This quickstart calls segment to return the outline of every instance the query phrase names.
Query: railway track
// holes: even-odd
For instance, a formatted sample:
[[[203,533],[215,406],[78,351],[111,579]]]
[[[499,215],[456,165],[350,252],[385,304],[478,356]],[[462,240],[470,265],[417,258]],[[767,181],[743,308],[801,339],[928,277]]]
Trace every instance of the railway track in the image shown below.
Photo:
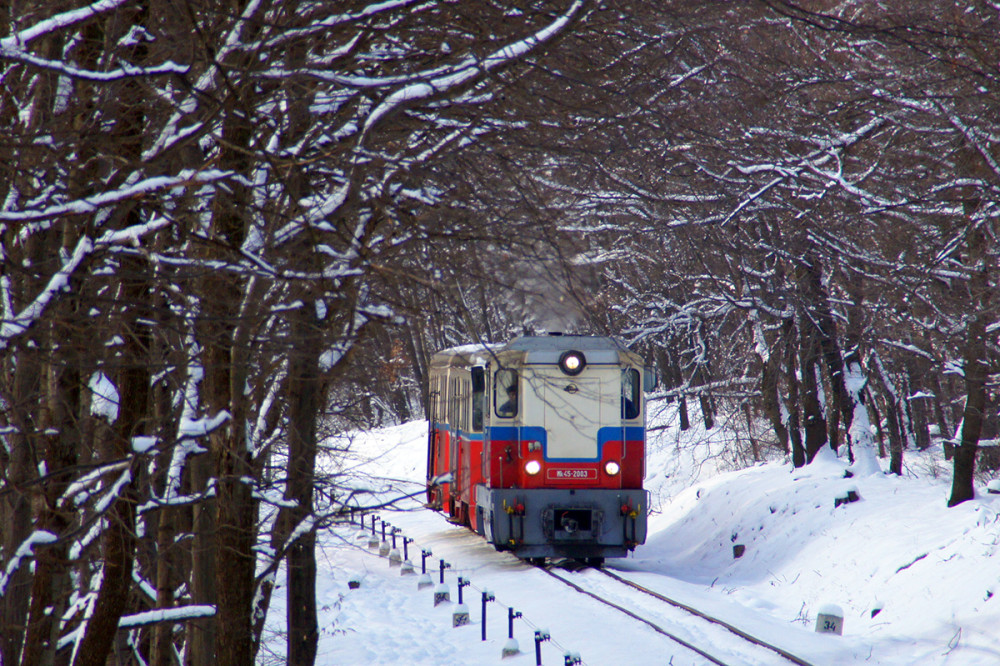
[[[661,625],[678,623],[677,619],[667,620],[654,610],[647,610],[643,613],[625,607],[621,601],[615,601],[587,586],[586,581],[574,581],[543,565],[536,568],[575,590],[644,624],[687,649],[720,666],[742,666],[749,661],[744,657],[722,656],[711,648],[697,645],[691,637],[685,638],[675,629],[669,629]],[[779,647],[756,637],[727,622],[657,592],[602,568],[586,568],[600,573],[621,585],[649,596],[674,608],[714,625],[716,631],[724,631],[736,636],[759,652],[763,649],[771,655],[770,660],[757,660],[752,663],[790,663],[802,666],[812,666],[809,662]],[[712,640],[706,637],[705,642]],[[706,636],[711,632],[705,631]]]

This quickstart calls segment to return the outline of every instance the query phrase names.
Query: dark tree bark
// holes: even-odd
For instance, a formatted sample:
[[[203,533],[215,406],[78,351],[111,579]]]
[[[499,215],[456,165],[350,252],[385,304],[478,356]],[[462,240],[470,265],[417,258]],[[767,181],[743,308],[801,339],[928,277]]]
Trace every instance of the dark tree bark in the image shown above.
[[[975,497],[974,484],[975,461],[984,421],[984,415],[987,403],[986,387],[989,374],[986,343],[986,329],[990,315],[991,292],[988,249],[986,236],[980,227],[970,230],[968,240],[970,273],[968,301],[973,311],[969,317],[964,344],[963,370],[967,397],[964,409],[960,440],[955,448],[952,491],[947,506],[955,506]]]
[[[798,346],[799,350],[800,404],[804,421],[805,440],[804,444],[806,461],[811,462],[820,449],[827,443],[827,424],[818,396],[818,383],[817,379],[819,348],[814,327],[800,317]]]
[[[321,406],[322,391],[318,364],[322,338],[321,324],[315,317],[315,301],[310,299],[291,315],[288,387],[288,424],[289,467],[286,498],[296,503],[287,515],[288,527],[284,530],[286,534],[313,517],[313,492],[317,446],[317,424]],[[289,663],[309,666],[315,662],[318,644],[318,625],[316,603],[315,527],[304,530],[290,545],[287,558],[288,594],[287,618]]]
[[[36,476],[34,452],[41,447],[36,415],[40,412],[41,378],[40,346],[36,337],[32,336],[29,344],[24,345],[4,359],[4,375],[0,382],[11,380],[12,386],[3,393],[13,396],[7,424],[17,431],[10,439],[12,443],[10,455],[2,460],[4,485],[7,492],[1,500],[0,515],[4,525],[2,546],[5,554],[14,554],[32,532],[32,512],[28,482]],[[12,575],[0,600],[0,657],[4,664],[18,664],[23,643],[32,583],[29,568],[22,563]]]
[[[82,448],[81,416],[82,366],[80,354],[89,342],[82,339],[85,316],[81,315],[79,298],[74,293],[61,303],[46,341],[51,344],[46,372],[47,385],[45,390],[46,402],[43,406],[42,427],[47,434],[42,437],[43,445],[41,457],[49,478],[42,486],[39,499],[41,505],[36,522],[37,529],[48,532],[59,539],[53,544],[36,548],[35,566],[25,641],[20,662],[23,666],[47,665],[54,664],[59,633],[59,621],[66,607],[69,590],[69,544],[65,538],[73,523],[74,513],[59,505],[59,501],[72,478],[69,472],[77,463]]]
[[[118,418],[111,430],[110,440],[102,446],[107,460],[124,459],[130,454],[133,437],[144,434],[149,414],[150,378],[148,311],[149,293],[144,260],[124,257],[121,268],[122,285],[119,302],[123,303],[121,335],[124,341],[119,361],[121,368],[117,382],[120,398]],[[129,481],[108,510],[108,526],[102,535],[103,553],[103,572],[93,612],[77,652],[74,666],[102,666],[107,660],[117,634],[119,619],[126,613],[137,546],[135,508],[138,496],[134,481]],[[139,223],[134,210],[127,218],[132,222]]]
[[[784,338],[786,342],[785,347],[785,373],[788,390],[788,397],[786,402],[788,415],[788,430],[790,438],[793,466],[797,468],[804,466],[807,462],[806,450],[803,444],[800,423],[800,410],[799,397],[801,393],[798,377],[797,362],[797,348],[794,323],[790,320],[785,323]]]
[[[760,388],[762,399],[762,408],[778,440],[779,447],[787,453],[790,453],[788,428],[782,419],[781,414],[778,379],[779,379],[778,362],[780,357],[776,350],[772,350],[762,368]]]
[[[987,375],[984,358],[985,348],[984,340],[985,332],[985,323],[981,316],[974,316],[967,331],[969,337],[966,343],[964,363],[965,382],[967,395],[964,411],[960,439],[954,451],[953,470],[953,484],[948,506],[955,506],[975,497],[974,486],[975,462],[986,403],[986,379]]]

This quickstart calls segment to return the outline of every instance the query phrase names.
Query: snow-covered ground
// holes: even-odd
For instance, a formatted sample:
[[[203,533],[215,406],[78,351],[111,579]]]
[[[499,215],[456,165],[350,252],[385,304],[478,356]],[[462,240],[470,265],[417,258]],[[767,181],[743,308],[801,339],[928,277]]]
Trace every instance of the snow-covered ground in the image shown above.
[[[978,489],[978,498],[951,509],[945,507],[951,480],[939,453],[907,452],[905,476],[844,477],[846,462],[831,455],[797,471],[780,460],[730,472],[732,456],[720,452],[721,426],[708,435],[696,427],[682,434],[666,420],[666,427],[650,432],[646,486],[652,491],[650,537],[629,559],[609,560],[609,568],[775,643],[811,664],[1000,664],[1000,496]],[[366,546],[370,531],[344,527],[323,534],[319,556],[320,664],[535,664],[534,629],[547,630],[552,639],[540,645],[543,664],[564,664],[566,651],[592,665],[701,664],[709,662],[625,615],[574,592],[508,554],[497,553],[476,536],[419,507],[421,495],[379,515],[415,541],[407,546],[418,575],[406,576]],[[349,461],[339,469],[386,498],[418,491],[425,472],[426,423],[416,422],[352,438]],[[708,641],[705,647],[728,664],[787,664],[773,652],[740,652],[739,641],[706,634],[699,623],[683,619],[668,628],[690,642]],[[843,636],[815,633],[817,613],[834,604],[844,611]],[[273,663],[283,663],[284,642],[278,631],[284,613],[280,589],[271,611]],[[507,642],[508,607],[524,614],[513,623],[521,654],[501,661],[501,652]],[[460,575],[471,583],[463,592],[471,624],[452,628]],[[451,565],[444,576],[452,602],[434,607],[441,558]],[[433,551],[427,562],[434,586],[418,591],[421,550]],[[619,592],[621,604],[646,612],[651,600]],[[485,589],[496,598],[487,604],[486,641],[482,640],[482,594]],[[597,573],[585,571],[561,574],[591,584]],[[836,500],[854,494],[859,500],[835,506]],[[735,559],[733,545],[745,546],[744,555]],[[351,578],[361,581],[359,589],[348,589]]]

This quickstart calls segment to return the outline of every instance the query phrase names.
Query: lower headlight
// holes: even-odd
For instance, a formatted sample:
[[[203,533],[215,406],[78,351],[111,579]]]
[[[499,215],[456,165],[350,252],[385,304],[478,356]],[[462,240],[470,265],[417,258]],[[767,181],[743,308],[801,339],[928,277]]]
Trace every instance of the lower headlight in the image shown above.
[[[613,476],[617,475],[620,471],[620,465],[614,461],[610,461],[605,464],[605,470],[608,475]]]
[[[532,475],[536,475],[540,472],[541,468],[541,463],[536,460],[529,460],[525,465],[525,470],[527,474]]]

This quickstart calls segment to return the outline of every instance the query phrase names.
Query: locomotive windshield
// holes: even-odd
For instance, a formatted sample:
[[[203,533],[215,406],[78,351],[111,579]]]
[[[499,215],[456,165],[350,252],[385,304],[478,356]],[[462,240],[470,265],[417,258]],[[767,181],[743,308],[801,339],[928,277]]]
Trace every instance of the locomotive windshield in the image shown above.
[[[603,427],[620,423],[621,373],[617,367],[589,365],[579,376],[567,377],[557,369],[537,367],[526,373],[524,382],[528,391],[524,405],[524,421],[542,425],[547,433],[546,456],[553,459],[595,459],[598,455],[598,431]]]

